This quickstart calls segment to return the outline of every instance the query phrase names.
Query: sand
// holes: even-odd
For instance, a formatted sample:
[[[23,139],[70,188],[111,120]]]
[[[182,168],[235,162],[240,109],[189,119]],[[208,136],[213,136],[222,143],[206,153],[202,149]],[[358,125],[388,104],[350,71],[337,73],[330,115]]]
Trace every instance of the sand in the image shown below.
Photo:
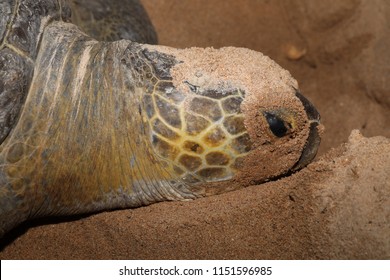
[[[326,128],[316,161],[297,173],[279,180],[224,194],[187,202],[164,202],[141,208],[109,212],[80,217],[41,220],[23,225],[10,232],[1,242],[0,259],[390,259],[390,138],[390,80],[390,56],[386,49],[390,42],[388,36],[390,7],[380,0],[360,2],[352,0],[329,4],[319,0],[295,1],[233,1],[206,1],[143,0],[157,30],[161,44],[174,47],[218,47],[229,46],[244,47],[263,52],[289,71],[298,82],[302,91],[316,106],[322,116],[322,122]]]

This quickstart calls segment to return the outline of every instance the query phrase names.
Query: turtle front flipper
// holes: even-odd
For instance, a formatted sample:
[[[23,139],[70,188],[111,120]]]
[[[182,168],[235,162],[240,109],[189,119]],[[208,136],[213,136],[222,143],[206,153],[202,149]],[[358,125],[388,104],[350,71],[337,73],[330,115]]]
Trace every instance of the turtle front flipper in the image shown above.
[[[0,3],[0,127],[0,237],[5,232],[27,218],[29,213],[28,205],[24,202],[25,194],[24,184],[11,184],[9,179],[15,171],[13,164],[24,151],[20,149],[22,143],[16,143],[7,153],[3,151],[5,146],[5,140],[12,132],[20,116],[20,112],[26,99],[34,72],[35,62],[39,48],[39,43],[45,27],[52,21],[70,21],[70,11],[64,0],[59,1],[45,0],[41,1],[29,0],[7,0]],[[29,177],[20,179],[28,181]]]
[[[185,185],[173,180],[167,169],[154,153],[149,142],[149,127],[143,122],[142,107],[143,88],[136,87],[140,82],[134,79],[134,67],[127,67],[124,59],[130,46],[138,44],[123,40],[111,43],[97,41],[80,32],[75,25],[61,22],[57,22],[49,25],[44,32],[29,93],[19,120],[13,132],[2,146],[2,155],[1,169],[7,181],[6,185],[22,195],[28,219],[50,215],[67,215],[100,211],[110,209],[143,206],[157,201],[191,199],[199,196],[187,190]]]
[[[74,213],[82,213],[130,205],[138,206],[157,199],[151,195],[140,198],[136,194],[133,202],[125,203],[120,199],[122,188],[129,186],[128,181],[133,181],[139,189],[148,188],[151,184],[142,181],[142,175],[133,170],[123,176],[117,176],[125,162],[131,165],[147,164],[142,162],[144,149],[136,149],[142,156],[124,157],[123,149],[135,149],[135,144],[125,146],[124,138],[133,138],[131,131],[137,135],[140,128],[131,123],[132,116],[127,123],[119,125],[123,128],[121,138],[111,133],[112,127],[118,127],[118,120],[113,121],[113,114],[126,104],[132,107],[133,96],[123,95],[129,98],[123,103],[118,101],[114,104],[111,93],[119,95],[125,85],[132,91],[132,82],[121,78],[122,72],[120,68],[112,68],[121,55],[119,51],[121,43],[106,44],[97,42],[84,34],[75,26],[63,24],[70,21],[71,13],[67,1],[45,0],[41,1],[29,0],[8,0],[0,4],[0,138],[0,236],[11,228],[27,219],[47,215],[68,215]],[[141,34],[146,31],[142,28],[131,33],[146,37],[151,43],[155,38],[153,29],[150,34]],[[135,26],[146,22],[150,25],[147,18],[142,20],[142,14],[136,14],[139,20]],[[118,23],[129,22],[128,18],[118,19]],[[112,74],[116,71],[121,72],[116,78],[112,79]],[[173,190],[163,197],[175,196]],[[161,188],[155,187],[157,193],[163,192]],[[140,9],[139,5],[133,8],[136,12]],[[125,5],[131,5],[132,1],[127,1]],[[105,157],[108,152],[113,156]],[[93,191],[86,185],[93,186]],[[157,185],[162,183],[156,179]],[[111,189],[112,184],[117,190]],[[99,123],[97,116],[101,118]]]

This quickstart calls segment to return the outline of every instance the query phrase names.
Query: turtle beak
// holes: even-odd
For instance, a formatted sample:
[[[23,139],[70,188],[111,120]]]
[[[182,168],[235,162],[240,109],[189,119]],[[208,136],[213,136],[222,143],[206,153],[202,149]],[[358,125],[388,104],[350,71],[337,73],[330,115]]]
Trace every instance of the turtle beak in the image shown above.
[[[306,98],[296,89],[296,95],[302,103],[308,118],[310,125],[309,129],[310,129],[308,137],[304,147],[300,158],[297,162],[292,169],[294,171],[298,170],[304,167],[312,161],[316,155],[321,140],[320,135],[320,131],[324,127],[320,123],[320,114],[310,101]]]

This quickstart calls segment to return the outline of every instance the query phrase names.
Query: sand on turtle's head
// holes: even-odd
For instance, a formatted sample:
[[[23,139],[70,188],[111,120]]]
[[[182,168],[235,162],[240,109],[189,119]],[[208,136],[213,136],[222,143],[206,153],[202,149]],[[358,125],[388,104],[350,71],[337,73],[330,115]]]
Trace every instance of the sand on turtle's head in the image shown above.
[[[292,87],[298,88],[298,82],[291,76],[289,72],[281,67],[268,57],[259,52],[243,48],[227,47],[217,49],[211,48],[197,48],[177,49],[161,46],[148,46],[148,48],[173,55],[178,61],[186,63],[179,63],[173,68],[171,72],[175,86],[180,90],[185,91],[190,89],[182,82],[187,81],[193,84],[201,85],[210,88],[233,87],[243,88],[251,99],[251,95],[264,95],[264,91],[271,90],[275,92],[282,91],[291,91]]]
[[[177,90],[191,94],[191,89],[188,84],[203,88],[225,92],[235,89],[239,89],[245,92],[245,97],[240,106],[245,118],[244,123],[252,143],[251,151],[246,157],[240,172],[235,178],[237,185],[246,185],[260,182],[287,172],[299,159],[309,135],[309,122],[303,103],[296,95],[299,83],[285,70],[268,57],[258,52],[243,48],[225,47],[220,49],[206,48],[173,49],[169,47],[155,46],[149,46],[146,48],[174,56],[178,63],[171,70],[172,81]],[[293,133],[285,137],[274,137],[263,113],[267,111],[286,113],[292,120]]]

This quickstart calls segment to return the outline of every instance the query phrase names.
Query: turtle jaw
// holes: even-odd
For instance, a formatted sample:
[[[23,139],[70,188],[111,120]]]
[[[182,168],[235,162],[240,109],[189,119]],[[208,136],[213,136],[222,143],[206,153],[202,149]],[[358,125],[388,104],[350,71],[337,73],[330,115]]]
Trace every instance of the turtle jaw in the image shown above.
[[[309,123],[310,127],[309,128],[309,135],[304,146],[302,153],[297,163],[293,166],[292,171],[296,171],[306,166],[313,160],[317,153],[321,140],[321,134],[324,128],[320,121],[320,114],[311,102],[305,97],[295,88],[296,95],[301,102],[304,107]]]

